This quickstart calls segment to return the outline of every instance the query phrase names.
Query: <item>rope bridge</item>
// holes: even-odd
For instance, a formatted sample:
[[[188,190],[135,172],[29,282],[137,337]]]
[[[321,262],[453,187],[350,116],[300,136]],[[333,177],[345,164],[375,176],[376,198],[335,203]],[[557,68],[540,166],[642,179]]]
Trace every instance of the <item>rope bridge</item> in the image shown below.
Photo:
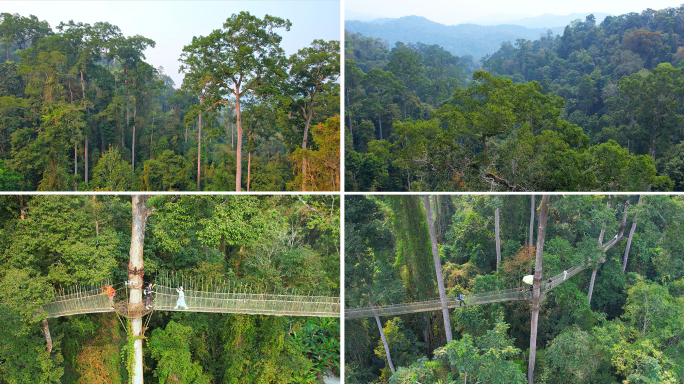
[[[295,290],[268,293],[267,288],[222,281],[205,280],[165,275],[156,280],[160,283],[154,286],[152,307],[147,308],[144,303],[140,304],[128,304],[128,286],[119,282],[116,297],[114,309],[110,304],[109,299],[102,288],[109,281],[86,287],[73,287],[61,292],[53,301],[43,306],[48,318],[90,313],[116,312],[125,317],[141,317],[153,310],[219,313],[254,314],[286,316],[340,317],[340,297],[310,293],[305,294]],[[184,285],[184,307],[179,299],[179,293],[176,289]]]
[[[355,319],[378,316],[390,316],[431,311],[442,311],[441,301],[437,299],[426,301],[357,308],[349,308],[345,309],[345,319]],[[464,294],[464,301],[467,306],[508,301],[525,300],[529,299],[529,288],[520,292],[521,287],[513,289],[499,290],[473,294]],[[544,295],[549,291],[561,284],[564,281],[575,275],[584,269],[584,264],[567,270],[567,276],[564,272],[556,275],[551,278],[551,283],[548,282],[548,278],[541,283],[541,294]],[[460,305],[458,298],[447,298],[447,304],[448,308],[458,308]]]

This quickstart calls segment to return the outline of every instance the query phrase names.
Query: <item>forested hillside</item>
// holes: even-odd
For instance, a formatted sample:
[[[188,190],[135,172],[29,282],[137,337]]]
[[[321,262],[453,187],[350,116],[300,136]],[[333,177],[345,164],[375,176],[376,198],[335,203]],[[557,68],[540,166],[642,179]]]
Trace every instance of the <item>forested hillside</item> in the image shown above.
[[[174,84],[161,67],[156,68],[145,61],[144,51],[155,47],[155,42],[143,36],[128,36],[116,26],[106,22],[91,24],[71,21],[52,26],[36,17],[5,13],[0,15],[0,146],[0,190],[118,190],[215,190],[275,191],[280,190],[339,190],[339,166],[330,158],[339,158],[339,140],[333,141],[328,137],[339,136],[339,42],[316,40],[288,58],[280,46],[281,34],[290,30],[290,21],[266,15],[264,20],[243,12],[231,16],[209,36],[188,36],[181,59],[185,76],[183,84]],[[211,63],[210,51],[222,53],[218,62]],[[248,28],[252,33],[239,33]]]
[[[516,83],[536,81],[540,83],[543,93],[560,96],[565,100],[564,116],[567,121],[581,127],[595,145],[613,140],[634,154],[644,154],[652,157],[659,173],[670,177],[674,182],[674,189],[680,191],[684,189],[684,179],[681,171],[684,131],[680,128],[684,109],[684,76],[680,70],[684,65],[684,7],[659,10],[648,9],[640,13],[633,13],[607,18],[599,25],[591,15],[583,21],[578,20],[567,26],[562,36],[550,37],[532,41],[518,41],[515,45],[503,44],[500,50],[483,60],[483,68],[494,75],[513,79]]]
[[[345,201],[345,308],[374,307],[375,316],[345,321],[346,383],[564,383],[610,384],[625,383],[681,383],[684,379],[684,258],[681,253],[683,244],[684,200],[679,196],[650,195],[638,196],[437,196],[348,196]],[[422,312],[417,302],[439,299],[440,290],[451,300],[463,293],[464,304],[459,303],[447,312],[450,328],[446,330],[442,311]],[[471,296],[513,288],[511,301],[472,305]],[[377,315],[385,305],[416,302],[413,308],[396,316]],[[534,275],[533,287],[521,281],[525,275]],[[443,288],[437,279],[436,264],[440,266]],[[564,275],[575,267],[583,268],[579,273]],[[547,281],[556,275],[553,290]]]
[[[592,16],[567,26],[562,36],[547,35],[535,41],[521,40],[503,43],[500,50],[482,60],[483,71],[477,71],[447,98],[435,101],[418,92],[431,72],[416,51],[409,51],[413,65],[389,67],[390,61],[399,61],[393,52],[383,53],[381,40],[366,38],[369,43],[353,45],[354,57],[347,61],[346,93],[348,105],[345,127],[356,136],[346,143],[346,182],[348,190],[482,190],[503,191],[557,190],[576,191],[617,190],[683,190],[684,182],[680,170],[684,134],[679,125],[683,113],[684,78],[679,67],[684,55],[682,8],[657,11],[651,10],[608,18],[598,26]],[[370,70],[373,66],[383,70],[383,74],[395,81],[383,81],[384,87],[372,87]],[[418,113],[398,113],[412,105],[421,105]]]
[[[128,383],[133,337],[126,337],[132,323],[112,312],[67,316],[48,319],[53,346],[49,353],[41,321],[45,313],[40,306],[53,300],[57,290],[109,279],[122,291],[130,275],[132,209],[130,196],[4,196],[0,197],[0,383]],[[269,287],[269,292],[326,292],[339,297],[339,198],[334,196],[174,196],[152,196],[146,201],[151,214],[147,222],[143,253],[145,285],[163,274],[177,274],[207,281],[230,281],[233,286]],[[339,374],[339,323],[338,319],[281,316],[197,313],[190,302],[190,310],[181,312],[156,311],[145,318],[147,329],[144,335],[144,379],[146,383],[293,383],[316,382],[316,377],[329,370]],[[117,292],[116,301],[126,299]]]
[[[455,55],[464,56],[471,56],[476,60],[495,51],[502,41],[514,41],[520,38],[525,39],[534,39],[541,35],[545,35],[550,27],[553,35],[562,33],[563,28],[556,24],[530,28],[509,23],[488,26],[472,24],[444,25],[419,16],[406,16],[397,19],[381,20],[376,20],[368,22],[358,21],[345,21],[345,28],[352,34],[358,33],[363,35],[381,38],[393,45],[397,42],[410,43],[416,43],[420,42],[430,45],[436,44]]]

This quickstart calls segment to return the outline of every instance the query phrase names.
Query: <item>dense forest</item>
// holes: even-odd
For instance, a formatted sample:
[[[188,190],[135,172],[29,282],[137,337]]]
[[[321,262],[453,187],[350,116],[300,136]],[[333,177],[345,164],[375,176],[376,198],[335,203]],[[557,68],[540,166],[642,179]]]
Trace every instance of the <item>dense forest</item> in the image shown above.
[[[140,35],[126,36],[118,27],[107,22],[90,24],[71,21],[52,27],[37,17],[5,13],[0,14],[0,130],[0,190],[157,191],[209,190],[222,191],[339,190],[339,159],[339,123],[339,41],[316,40],[288,58],[280,46],[280,32],[289,32],[291,21],[267,15],[262,19],[244,12],[231,16],[209,36],[189,37],[180,58],[185,78],[182,85],[176,85],[161,67],[156,68],[145,61],[144,50],[156,47],[154,41]]]
[[[436,196],[347,196],[345,200],[345,308],[372,307],[376,317],[345,320],[345,374],[347,383],[597,383],[681,383],[684,379],[684,258],[681,252],[683,246],[684,202],[681,196],[650,195],[638,196],[573,195],[569,196]],[[382,317],[375,312],[384,305],[435,300],[443,296],[455,298],[464,293],[466,305],[450,310],[411,313]],[[515,300],[470,306],[468,298],[480,293],[514,289]],[[547,291],[547,278],[557,276],[557,287]],[[522,283],[523,276],[535,274],[532,287]],[[563,275],[578,266],[585,268],[575,275]]]
[[[53,348],[49,352],[41,323],[41,306],[51,301],[58,290],[81,284],[93,284],[108,278],[122,286],[130,277],[129,250],[133,253],[132,224],[134,213],[131,196],[25,196],[0,196],[0,383],[128,383],[132,341],[127,335],[128,323],[114,312],[76,315],[48,319]],[[339,296],[340,259],[339,254],[339,198],[334,196],[181,196],[164,195],[147,198],[149,217],[144,235],[144,282],[151,282],[160,274],[177,273],[196,278],[228,280],[241,285],[269,286],[271,290],[293,290],[325,292]],[[316,383],[327,370],[339,374],[339,319],[325,318],[156,311],[145,317],[147,328],[144,334],[144,380],[148,383]]]
[[[442,86],[451,93],[435,98],[421,92],[432,75],[445,73],[450,64],[440,61],[427,62],[419,49],[406,49],[399,43],[390,51],[380,40],[358,36],[345,43],[347,52],[354,50],[346,61],[345,97],[349,100],[344,123],[351,139],[345,142],[346,185],[348,190],[490,190],[497,191],[564,190],[569,191],[630,190],[684,190],[684,179],[681,173],[683,133],[679,126],[683,115],[684,76],[681,72],[684,55],[684,7],[606,17],[599,25],[592,15],[567,25],[562,36],[549,33],[534,41],[519,39],[514,43],[504,42],[498,51],[481,59],[483,71],[476,71],[452,92],[448,82]],[[381,75],[386,77],[382,87],[374,86],[372,79]],[[457,64],[467,73],[467,64]],[[370,68],[378,68],[376,74],[370,74]]]

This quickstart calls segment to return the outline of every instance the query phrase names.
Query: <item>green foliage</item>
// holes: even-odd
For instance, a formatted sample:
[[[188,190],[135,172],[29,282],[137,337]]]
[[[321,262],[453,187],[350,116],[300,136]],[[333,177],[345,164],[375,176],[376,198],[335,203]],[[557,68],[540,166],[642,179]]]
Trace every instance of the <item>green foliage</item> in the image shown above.
[[[157,361],[157,367],[155,370],[155,376],[159,378],[159,384],[169,383],[190,384],[209,384],[212,380],[211,376],[204,373],[202,368],[195,360],[193,363],[188,341],[193,337],[193,329],[189,326],[184,326],[173,321],[167,324],[166,329],[155,329],[152,333],[149,343],[149,347],[153,358]]]
[[[338,320],[330,318],[322,318],[320,319],[307,319],[304,325],[302,324],[300,332],[293,330],[292,335],[294,341],[300,344],[307,357],[313,362],[313,372],[317,375],[325,375],[327,370],[339,375],[340,363],[340,329]]]

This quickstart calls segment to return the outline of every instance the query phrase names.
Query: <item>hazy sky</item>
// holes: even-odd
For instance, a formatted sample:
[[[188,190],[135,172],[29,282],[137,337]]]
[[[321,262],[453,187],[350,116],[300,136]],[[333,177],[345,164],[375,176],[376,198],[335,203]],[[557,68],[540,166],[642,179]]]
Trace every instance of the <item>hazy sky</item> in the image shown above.
[[[54,29],[60,22],[72,20],[92,24],[98,21],[106,21],[119,27],[124,36],[142,35],[155,41],[156,47],[145,50],[146,61],[156,67],[163,66],[166,74],[174,80],[177,87],[181,86],[183,75],[178,73],[178,59],[184,46],[190,44],[193,36],[206,36],[213,30],[221,28],[226,19],[235,13],[246,10],[262,19],[265,14],[288,19],[293,23],[289,33],[282,29],[278,31],[283,38],[281,45],[289,55],[308,45],[315,39],[340,40],[340,1],[334,1],[1,1],[0,6],[1,12],[18,13],[23,16],[34,14],[41,20],[47,20]]]
[[[425,17],[433,21],[448,25],[463,23],[494,14],[525,14],[531,16],[537,16],[547,13],[559,15],[567,15],[572,13],[595,12],[602,12],[614,14],[620,14],[632,12],[640,12],[647,8],[658,9],[681,6],[682,0],[599,0],[578,0],[566,1],[532,0],[513,1],[507,0],[480,0],[474,1],[452,0],[358,0],[345,0],[345,9],[395,18],[410,15],[416,15]]]

